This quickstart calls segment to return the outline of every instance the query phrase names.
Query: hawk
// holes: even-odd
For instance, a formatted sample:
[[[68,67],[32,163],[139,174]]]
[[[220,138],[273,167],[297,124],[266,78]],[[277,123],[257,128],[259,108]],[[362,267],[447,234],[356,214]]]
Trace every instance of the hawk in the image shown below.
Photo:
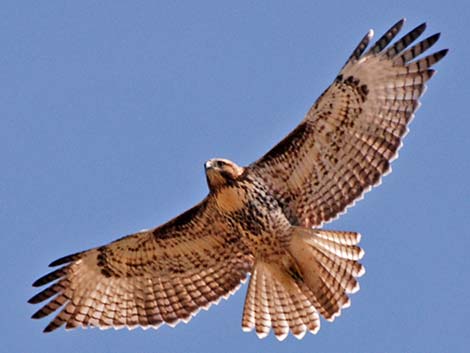
[[[81,327],[117,328],[158,327],[164,323],[172,326],[181,321],[187,322],[200,310],[234,293],[251,273],[242,318],[242,326],[245,331],[255,330],[259,337],[266,337],[271,329],[280,341],[290,333],[301,339],[307,331],[317,333],[320,327],[320,315],[331,322],[351,303],[348,295],[359,290],[358,278],[365,272],[359,261],[365,253],[359,246],[360,233],[320,229],[323,224],[336,218],[373,186],[378,184],[394,159],[428,81],[435,74],[431,67],[446,55],[447,49],[418,58],[439,39],[439,32],[413,44],[427,27],[423,23],[393,43],[405,20],[400,20],[366,51],[373,34],[372,29],[364,36],[333,82],[324,92],[293,131],[259,160],[243,168],[226,159],[212,159],[204,163],[209,192],[202,202],[161,226],[124,237],[109,244],[63,257],[49,264],[58,268],[34,282],[33,287],[49,285],[29,300],[33,305],[48,300],[32,317],[38,319],[53,313],[58,313],[43,331],[50,332],[64,325],[66,329]]]

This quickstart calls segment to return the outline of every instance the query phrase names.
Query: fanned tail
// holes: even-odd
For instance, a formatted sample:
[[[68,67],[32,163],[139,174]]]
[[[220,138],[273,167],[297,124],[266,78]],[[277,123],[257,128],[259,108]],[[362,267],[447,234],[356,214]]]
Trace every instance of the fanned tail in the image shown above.
[[[290,331],[297,338],[302,338],[308,330],[315,334],[320,328],[319,314],[329,321],[340,315],[341,309],[350,306],[350,301],[347,294],[354,293],[360,288],[356,278],[364,275],[364,267],[357,262],[364,254],[363,250],[357,246],[360,240],[359,233],[320,230],[297,227],[293,227],[293,233],[288,252],[275,262],[257,261],[251,277],[244,308],[242,326],[245,331],[250,331],[254,329],[260,338],[266,337],[272,329],[276,337],[280,340],[285,339]]]

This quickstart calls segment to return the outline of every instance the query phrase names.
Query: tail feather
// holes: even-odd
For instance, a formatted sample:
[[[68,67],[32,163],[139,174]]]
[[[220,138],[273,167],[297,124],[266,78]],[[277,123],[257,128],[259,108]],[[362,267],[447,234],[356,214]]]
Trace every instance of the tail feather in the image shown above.
[[[345,291],[340,282],[337,281],[327,268],[318,262],[318,267],[320,274],[321,284],[314,293],[319,305],[318,311],[328,320],[333,321],[335,317],[340,315],[341,309],[344,305],[348,303],[349,299]]]
[[[356,245],[360,242],[361,238],[360,233],[354,232],[343,232],[339,231],[321,230],[315,230],[315,234],[317,239],[324,239],[332,241],[338,244],[347,245]],[[310,229],[305,229],[309,234],[311,231]]]
[[[278,282],[273,282],[277,292],[277,296],[280,301],[280,307],[283,310],[284,316],[293,335],[298,338],[302,338],[305,333],[306,328],[301,317],[301,313],[299,313],[295,304],[296,300],[294,294],[299,294],[297,290],[297,293],[295,293],[295,288],[287,288],[282,285]],[[287,335],[282,338],[278,337],[280,340],[285,338]]]
[[[331,240],[324,239],[320,238],[313,239],[306,242],[314,244],[312,245],[318,245],[318,246],[334,255],[338,256],[344,259],[355,260],[360,260],[363,256],[363,250],[359,246],[355,245],[347,245],[339,244]]]
[[[358,282],[356,278],[362,275],[364,271],[363,266],[352,260],[339,260],[335,259],[329,254],[323,251],[317,249],[313,249],[312,251],[320,264],[331,274],[335,277],[337,281],[341,284],[346,293],[354,293],[359,290],[359,286]]]
[[[259,261],[253,272],[247,294],[243,315],[242,326],[244,331],[250,331],[255,329],[258,336],[262,338],[269,334],[271,326],[276,337],[280,340],[285,339],[290,330],[295,337],[300,339],[304,336],[307,330],[317,333],[319,326],[319,319],[318,314],[314,308],[312,303],[302,290],[292,282],[287,273],[283,272],[280,264],[270,264]]]
[[[288,328],[288,324],[283,322],[281,318],[276,318],[278,304],[275,302],[276,288],[270,285],[269,280],[266,275],[270,275],[264,269],[261,263],[255,269],[252,274],[245,302],[242,327],[244,331],[250,331],[255,329],[258,337],[263,338],[268,335],[271,327],[281,336],[284,332],[287,336]]]
[[[262,338],[268,335],[270,330],[271,325],[271,321],[268,306],[267,299],[267,295],[265,287],[265,277],[264,272],[260,272],[257,280],[257,284],[255,288],[256,294],[256,298],[260,305],[256,306],[255,310],[256,332],[259,337]]]
[[[313,297],[313,293],[304,285],[301,289],[301,294],[303,307],[303,311],[305,315],[304,318],[304,322],[308,330],[314,334],[318,332],[320,328],[320,320],[319,315],[314,306],[312,305],[313,303],[312,299],[309,299],[309,297]]]
[[[255,330],[259,337],[266,337],[272,328],[275,336],[280,340],[286,339],[289,331],[297,338],[302,338],[308,330],[313,333],[318,332],[320,325],[319,314],[329,321],[340,315],[342,308],[349,307],[350,301],[347,295],[358,290],[359,286],[356,278],[361,276],[364,272],[363,266],[357,262],[365,254],[357,245],[361,239],[359,233],[317,230],[298,227],[294,227],[292,238],[287,252],[276,261],[257,261],[252,274],[247,294],[243,315],[242,326],[245,331]]]
[[[285,314],[291,332],[296,338],[301,339],[305,334],[307,330],[313,333],[318,332],[320,325],[319,317],[318,313],[315,309],[313,301],[314,296],[308,288],[302,285],[300,271],[291,255],[286,257],[282,263],[275,266],[271,265],[270,269],[272,274],[272,280],[277,289],[279,295],[283,296],[285,304],[281,306]]]
[[[283,340],[287,337],[289,330],[289,324],[284,313],[282,303],[279,295],[277,286],[275,282],[271,282],[272,279],[270,275],[266,277],[268,281],[267,286],[271,287],[272,296],[270,299],[270,303],[269,310],[271,317],[271,321],[273,330],[275,335],[279,340]]]
[[[242,321],[242,329],[247,332],[253,330],[256,323],[255,316],[256,306],[255,308],[256,298],[256,292],[255,288],[257,284],[258,271],[259,271],[257,267],[255,267],[251,275],[251,276],[246,296],[244,306]]]
[[[313,301],[309,297],[313,298],[313,294],[307,287],[300,285],[298,288],[298,295],[292,296],[291,297],[303,323],[302,331],[298,332],[293,332],[296,338],[301,339],[305,334],[307,330],[315,334],[319,330],[320,326],[319,316],[313,305]]]

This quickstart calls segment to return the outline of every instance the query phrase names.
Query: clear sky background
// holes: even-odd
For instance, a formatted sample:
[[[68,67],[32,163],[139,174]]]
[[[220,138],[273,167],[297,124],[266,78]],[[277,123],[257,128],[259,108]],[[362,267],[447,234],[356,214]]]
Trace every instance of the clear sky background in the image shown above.
[[[0,176],[0,222],[2,226],[0,346],[1,352],[170,352],[460,352],[468,351],[470,344],[470,269],[469,250],[470,206],[469,27],[470,3],[466,1],[407,1],[400,4],[388,1],[310,1],[126,1],[3,1],[0,7],[0,153],[2,165]],[[368,28],[374,28],[377,36],[402,17],[407,17],[406,31],[426,20],[429,25],[427,33],[443,32],[435,50],[448,47],[452,52],[436,67],[439,72],[432,80],[391,174],[349,212],[326,228],[362,232],[367,273],[361,280],[361,291],[352,296],[352,305],[333,324],[323,321],[319,335],[307,335],[301,342],[291,337],[280,344],[272,335],[260,341],[254,333],[243,333],[240,326],[246,284],[236,295],[194,318],[189,324],[144,331],[60,330],[48,335],[41,333],[47,321],[32,321],[29,316],[38,308],[25,303],[36,292],[30,284],[46,272],[48,263],[63,255],[106,243],[121,236],[161,224],[199,201],[208,193],[202,163],[212,157],[226,157],[244,165],[258,158],[297,125],[319,94],[327,87]]]

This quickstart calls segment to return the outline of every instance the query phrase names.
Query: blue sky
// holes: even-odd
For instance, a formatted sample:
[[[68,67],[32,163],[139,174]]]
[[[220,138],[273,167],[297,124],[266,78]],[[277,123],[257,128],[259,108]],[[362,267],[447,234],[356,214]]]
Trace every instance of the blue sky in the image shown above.
[[[399,5],[384,1],[357,1],[351,2],[283,1],[237,1],[223,4],[219,1],[169,2],[53,1],[41,2],[2,1],[0,73],[0,153],[3,166],[0,176],[0,217],[3,245],[0,300],[3,304],[0,327],[4,352],[222,352],[286,352],[466,352],[470,343],[469,315],[470,261],[468,257],[470,218],[468,107],[469,90],[468,1],[406,1]],[[361,291],[352,296],[352,305],[332,324],[324,321],[319,334],[278,342],[272,335],[261,341],[253,334],[242,333],[240,323],[246,285],[236,295],[194,318],[190,324],[144,331],[61,330],[45,336],[41,331],[47,322],[29,319],[36,308],[25,302],[35,293],[30,283],[48,270],[47,263],[66,254],[106,243],[123,235],[160,224],[201,200],[208,193],[202,163],[212,157],[226,157],[244,165],[258,158],[297,125],[319,94],[328,86],[358,41],[372,27],[378,36],[401,17],[407,17],[407,30],[426,20],[429,25],[427,33],[443,32],[435,50],[448,47],[452,52],[439,64],[399,157],[383,184],[327,228],[362,232],[367,273],[361,280]]]

